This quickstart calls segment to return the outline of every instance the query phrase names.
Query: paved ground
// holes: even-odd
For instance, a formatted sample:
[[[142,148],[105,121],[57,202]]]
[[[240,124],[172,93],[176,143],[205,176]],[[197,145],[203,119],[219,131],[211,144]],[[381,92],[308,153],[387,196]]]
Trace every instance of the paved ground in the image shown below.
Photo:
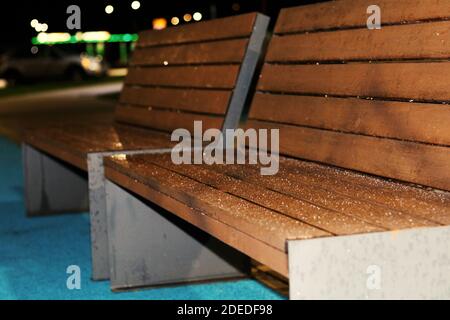
[[[122,86],[121,82],[108,83],[60,90],[52,90],[41,93],[36,93],[8,96],[0,98],[0,134],[1,134],[19,142],[22,133],[25,128],[53,123],[63,119],[70,119],[76,121],[88,121],[94,117],[108,121],[112,119],[112,111],[116,102],[115,98],[119,93]]]
[[[161,287],[131,292],[111,293],[108,281],[96,282],[90,280],[91,271],[89,224],[88,213],[84,213],[27,219],[24,214],[21,157],[19,146],[0,137],[0,300],[5,299],[281,299],[280,295],[255,280],[246,280]],[[69,290],[66,285],[68,275],[65,270],[71,265],[78,265],[81,270],[81,290]]]
[[[105,99],[97,99],[101,96],[119,92],[122,87],[122,82],[109,83],[58,90],[51,90],[40,93],[36,93],[8,96],[0,98],[0,116],[5,115],[41,112],[45,112],[77,109],[83,111],[107,107],[111,105],[109,101]]]

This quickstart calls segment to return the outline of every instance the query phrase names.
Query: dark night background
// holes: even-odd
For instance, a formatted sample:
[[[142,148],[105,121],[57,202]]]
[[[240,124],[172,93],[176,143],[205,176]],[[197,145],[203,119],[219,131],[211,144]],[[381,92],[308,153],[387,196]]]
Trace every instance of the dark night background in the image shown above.
[[[139,10],[132,10],[131,5],[132,0],[93,0],[89,1],[83,0],[46,0],[30,1],[17,0],[13,1],[2,1],[0,5],[0,30],[1,34],[0,51],[12,46],[29,44],[31,38],[38,33],[30,26],[30,20],[36,19],[49,25],[48,32],[74,32],[66,29],[66,21],[68,16],[65,9],[72,4],[80,5],[81,11],[82,31],[95,31],[104,30],[114,33],[134,33],[140,30],[151,28],[153,19],[157,17],[163,17],[169,20],[173,16],[181,17],[185,13],[201,12],[204,20],[211,18],[211,6],[216,6],[217,17],[221,17],[254,11],[258,11],[276,18],[280,8],[312,3],[320,0],[211,0],[191,0],[187,1],[171,0],[141,0],[141,6]],[[109,4],[114,6],[114,12],[109,15],[105,13],[105,6]]]

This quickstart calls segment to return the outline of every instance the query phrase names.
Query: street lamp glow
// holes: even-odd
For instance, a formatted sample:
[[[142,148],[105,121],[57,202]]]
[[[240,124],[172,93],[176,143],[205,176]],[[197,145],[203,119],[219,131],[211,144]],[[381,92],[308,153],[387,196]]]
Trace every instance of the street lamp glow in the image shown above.
[[[42,32],[43,30],[42,31],[43,24],[38,23],[34,26],[36,27],[34,27],[36,32]]]
[[[37,19],[32,19],[30,23],[31,27],[35,28],[38,23],[39,23]]]
[[[193,15],[193,19],[196,21],[200,21],[202,18],[202,14],[199,12],[195,12]]]
[[[48,25],[46,23],[42,23],[44,24],[41,24],[41,28],[39,29],[43,32],[46,32],[48,29]]]
[[[39,43],[49,43],[66,42],[70,41],[71,37],[72,36],[68,33],[48,33],[42,32],[37,35],[37,39]]]
[[[105,31],[95,31],[93,32],[84,32],[81,36],[82,40],[88,42],[103,42],[107,41],[111,38],[111,34],[109,32]]]
[[[111,5],[107,5],[105,8],[105,12],[108,14],[110,14],[114,11],[114,7]]]
[[[166,28],[167,26],[167,20],[164,18],[155,18],[157,19],[153,19],[152,23],[153,27],[153,29],[157,30],[161,30]]]
[[[184,21],[186,22],[190,22],[192,19],[192,15],[188,13],[186,13],[183,17]]]
[[[178,25],[180,21],[178,17],[172,17],[171,20],[171,24],[174,25]]]
[[[141,4],[139,1],[133,1],[131,4],[132,9],[137,10],[140,8]]]

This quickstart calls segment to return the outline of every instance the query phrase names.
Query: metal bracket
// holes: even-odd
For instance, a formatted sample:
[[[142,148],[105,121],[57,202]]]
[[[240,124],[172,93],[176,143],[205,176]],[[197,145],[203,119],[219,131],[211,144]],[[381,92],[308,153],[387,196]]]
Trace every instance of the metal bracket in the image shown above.
[[[246,274],[249,264],[249,258],[172,214],[131,193],[107,180],[106,185],[108,231],[109,237],[109,255],[111,286],[113,290],[118,289],[196,281],[234,277],[241,277]]]
[[[106,215],[106,195],[104,169],[104,157],[121,154],[125,155],[144,154],[154,154],[170,152],[172,149],[152,149],[148,150],[125,151],[117,152],[110,152],[90,153],[87,160],[88,166],[89,188],[89,204],[90,218],[91,240],[92,268],[92,276],[93,280],[104,280],[109,279],[108,246],[108,237]]]
[[[70,165],[26,144],[22,144],[22,154],[24,174],[24,190],[26,211],[28,216],[40,216],[58,213],[73,212],[84,212],[88,211],[88,199],[87,176],[83,171]]]
[[[262,14],[257,13],[255,22],[252,34],[249,40],[245,55],[241,65],[239,75],[234,89],[223,125],[222,130],[230,129],[234,129],[238,127],[252,83],[257,66],[260,60],[261,59],[270,18]]]

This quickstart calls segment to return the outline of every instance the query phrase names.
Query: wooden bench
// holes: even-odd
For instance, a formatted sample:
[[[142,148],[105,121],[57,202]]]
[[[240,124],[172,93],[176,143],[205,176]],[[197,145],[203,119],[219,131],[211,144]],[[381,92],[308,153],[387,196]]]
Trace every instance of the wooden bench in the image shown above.
[[[212,265],[198,253],[209,246],[201,241],[194,247],[186,248],[182,234],[209,234],[290,279],[290,298],[450,298],[450,129],[449,86],[450,54],[450,8],[446,1],[378,1],[384,25],[381,30],[366,29],[367,8],[373,2],[344,0],[281,10],[270,44],[246,126],[250,128],[276,128],[280,130],[280,170],[275,176],[261,176],[258,165],[173,165],[170,155],[141,155],[106,158],[105,165],[112,287],[160,284],[195,279],[190,275],[203,266],[209,267],[201,273],[202,279],[217,275]],[[185,222],[198,228],[197,233],[182,231]]]
[[[264,45],[269,18],[261,14],[251,13],[243,15],[181,26],[159,31],[143,31],[140,35],[115,113],[115,123],[96,121],[81,124],[68,120],[52,127],[43,127],[27,132],[23,149],[25,180],[26,207],[29,217],[50,213],[87,211],[90,201],[91,226],[93,261],[93,279],[109,278],[104,189],[102,184],[103,174],[103,157],[118,152],[126,154],[169,151],[175,142],[171,141],[170,134],[174,129],[181,128],[192,130],[194,121],[202,121],[204,131],[209,128],[236,128]]]

